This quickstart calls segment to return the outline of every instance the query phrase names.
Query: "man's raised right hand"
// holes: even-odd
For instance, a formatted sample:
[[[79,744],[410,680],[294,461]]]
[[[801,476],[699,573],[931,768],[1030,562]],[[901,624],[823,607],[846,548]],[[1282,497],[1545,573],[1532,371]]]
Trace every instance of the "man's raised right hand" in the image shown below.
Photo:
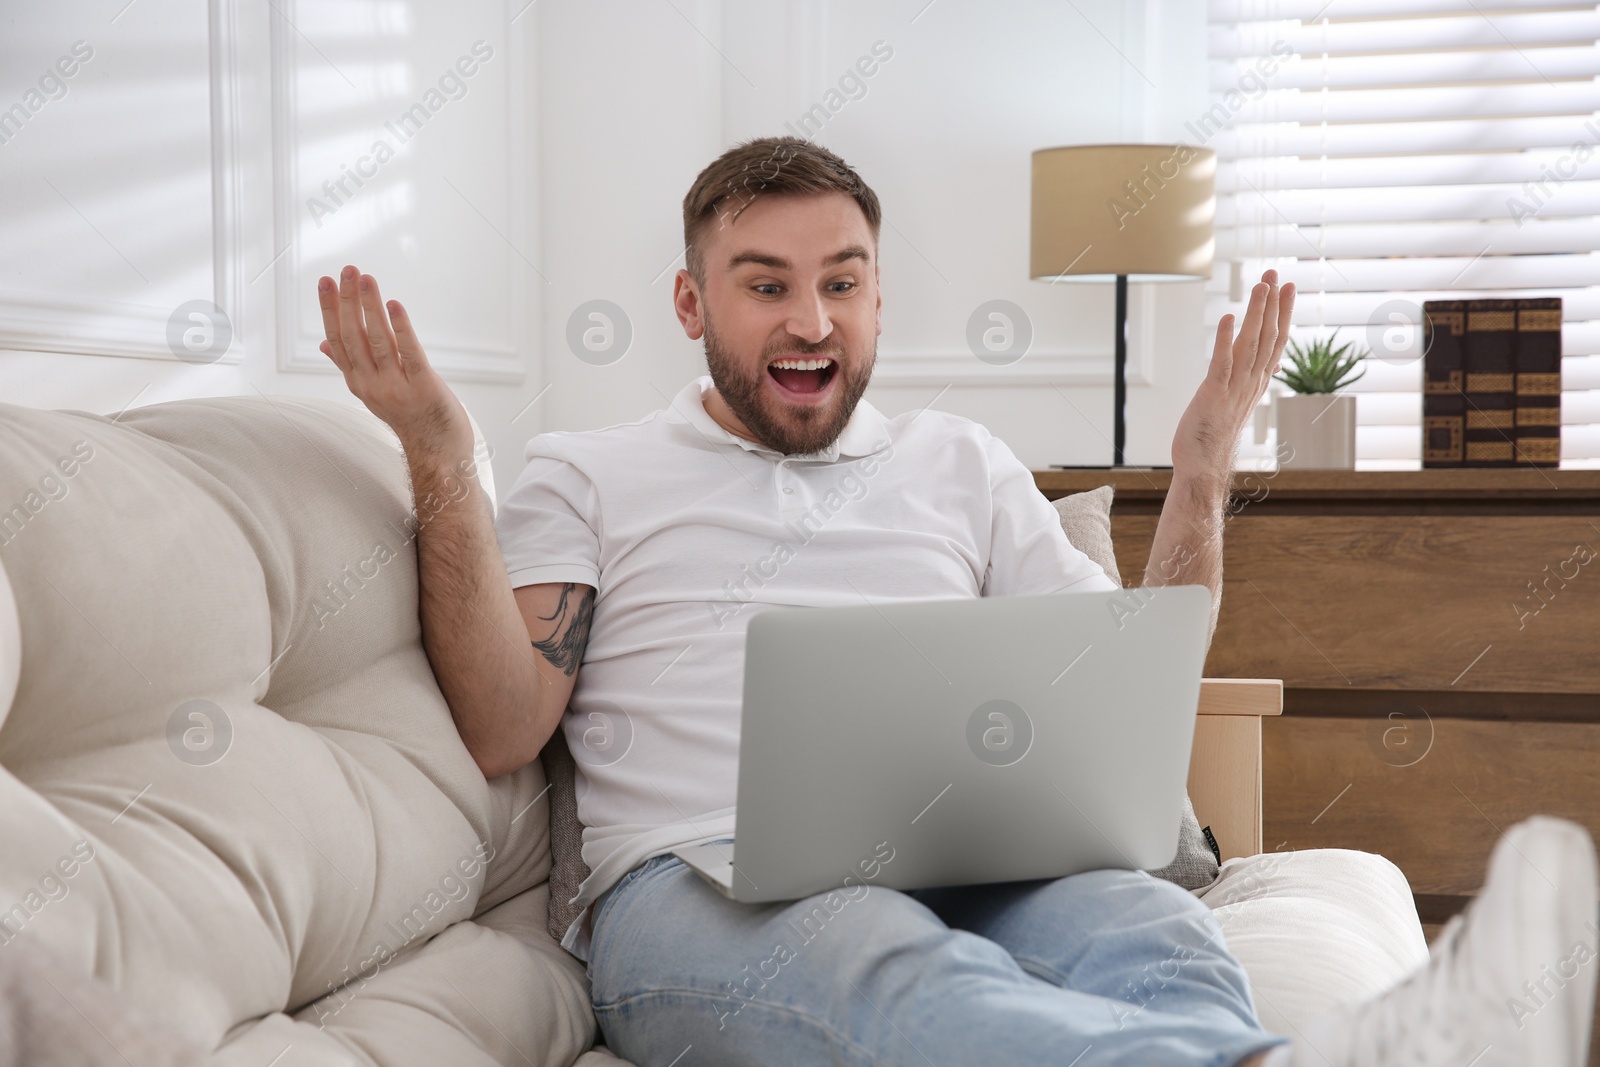
[[[318,294],[327,339],[318,346],[342,371],[349,389],[371,412],[391,427],[413,460],[425,456],[453,461],[473,456],[474,435],[464,407],[430,365],[404,308],[395,300],[384,307],[375,278],[346,265],[338,282],[325,276],[318,280]]]

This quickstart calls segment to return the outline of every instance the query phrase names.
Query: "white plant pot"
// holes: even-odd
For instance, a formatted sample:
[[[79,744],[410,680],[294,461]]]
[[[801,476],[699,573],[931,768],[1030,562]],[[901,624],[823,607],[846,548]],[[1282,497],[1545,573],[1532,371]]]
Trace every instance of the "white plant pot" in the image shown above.
[[[1356,397],[1351,394],[1330,394],[1276,394],[1274,398],[1274,419],[1278,435],[1278,459],[1280,469],[1355,469]]]

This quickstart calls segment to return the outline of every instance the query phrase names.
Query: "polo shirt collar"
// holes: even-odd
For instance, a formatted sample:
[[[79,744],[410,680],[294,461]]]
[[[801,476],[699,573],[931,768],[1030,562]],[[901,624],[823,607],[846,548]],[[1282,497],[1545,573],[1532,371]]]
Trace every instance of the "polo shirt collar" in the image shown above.
[[[783,454],[765,445],[747,440],[726,430],[711,417],[704,404],[704,396],[713,388],[713,378],[709,374],[699,376],[683,387],[670,403],[665,415],[666,421],[687,423],[714,444],[735,444],[749,451],[779,458]],[[887,447],[890,439],[888,421],[864,396],[858,403],[843,432],[828,448],[804,457],[812,460],[832,462],[843,456],[867,456]]]

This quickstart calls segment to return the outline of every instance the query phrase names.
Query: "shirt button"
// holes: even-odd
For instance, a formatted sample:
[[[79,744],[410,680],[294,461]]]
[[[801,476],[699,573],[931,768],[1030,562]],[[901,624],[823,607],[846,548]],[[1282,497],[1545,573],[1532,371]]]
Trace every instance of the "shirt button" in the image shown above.
[[[783,491],[787,494],[792,494],[794,490],[792,487],[785,487]]]

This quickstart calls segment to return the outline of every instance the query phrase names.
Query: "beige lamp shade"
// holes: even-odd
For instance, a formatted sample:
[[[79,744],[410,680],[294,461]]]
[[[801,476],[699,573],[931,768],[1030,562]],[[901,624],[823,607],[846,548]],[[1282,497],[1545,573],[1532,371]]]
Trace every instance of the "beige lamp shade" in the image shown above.
[[[1216,159],[1213,150],[1184,145],[1117,144],[1052,147],[1032,153],[1031,278],[1045,280],[1107,281],[1124,274],[1133,282],[1210,278],[1213,263]]]

